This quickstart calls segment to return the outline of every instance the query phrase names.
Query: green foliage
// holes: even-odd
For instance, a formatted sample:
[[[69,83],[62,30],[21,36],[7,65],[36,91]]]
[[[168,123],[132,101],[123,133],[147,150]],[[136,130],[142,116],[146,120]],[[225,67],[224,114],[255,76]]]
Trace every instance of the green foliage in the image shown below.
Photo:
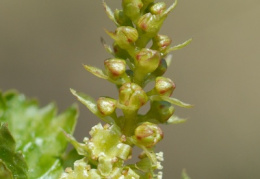
[[[15,147],[16,149],[16,144],[14,139],[11,134],[7,126],[7,124],[0,124],[0,178],[17,178],[26,179],[28,174],[28,168],[24,158],[21,152],[16,152]]]
[[[50,104],[42,108],[39,108],[36,100],[28,100],[24,95],[13,92],[0,93],[0,122],[8,124],[8,127],[14,138],[9,137],[8,139],[5,137],[0,138],[0,144],[9,141],[9,146],[15,151],[19,151],[19,154],[24,156],[24,158],[28,166],[28,170],[24,169],[28,175],[29,178],[58,178],[63,170],[62,162],[61,158],[67,147],[67,141],[62,131],[64,130],[68,133],[73,133],[77,117],[77,107],[74,105],[61,114],[57,115],[57,110],[55,104]],[[2,168],[8,168],[12,173],[15,178],[27,178],[25,177],[16,177],[14,172],[10,165],[4,163],[5,165],[2,164]],[[13,155],[5,155],[9,161]],[[6,125],[2,125],[2,130],[6,129]],[[16,141],[16,148],[14,145],[14,141]],[[0,156],[3,161],[4,156]]]
[[[0,160],[0,178],[8,179],[12,179],[13,177],[12,173],[6,166],[2,160]]]

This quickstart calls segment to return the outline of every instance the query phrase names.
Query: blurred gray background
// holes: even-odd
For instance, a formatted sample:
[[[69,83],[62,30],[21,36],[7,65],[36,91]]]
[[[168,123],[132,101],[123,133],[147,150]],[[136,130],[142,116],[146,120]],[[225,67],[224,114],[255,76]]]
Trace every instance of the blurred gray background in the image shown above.
[[[260,114],[259,105],[260,95],[259,91],[260,87],[259,77],[260,55],[259,43],[260,39],[260,0],[254,0],[195,0],[179,0],[178,6],[169,16],[160,32],[171,36],[174,44],[178,44],[192,37],[193,41],[190,45],[181,50],[174,52],[172,65],[165,76],[172,78],[177,85],[174,97],[196,105],[193,109],[176,108],[176,115],[189,118],[187,123],[173,126],[163,126],[165,138],[160,144],[159,150],[163,150],[165,155],[164,170],[164,179],[179,178],[182,168],[186,168],[190,176],[194,179],[253,179],[260,178]],[[111,57],[103,48],[100,42],[102,36],[109,44],[113,41],[104,33],[104,28],[112,31],[116,28],[103,11],[101,0],[7,0],[0,0],[0,89],[4,91],[15,88],[30,97],[37,97],[43,106],[55,100],[61,111],[77,100],[70,94],[69,87],[84,92],[96,98],[105,95],[117,98],[117,94],[113,85],[92,75],[83,69],[82,64],[94,65],[102,68],[104,59]],[[76,137],[81,141],[83,136],[87,136],[91,127],[100,121],[80,104],[80,116],[76,130]],[[120,8],[121,0],[106,0],[112,8]],[[165,0],[169,6],[171,1]]]

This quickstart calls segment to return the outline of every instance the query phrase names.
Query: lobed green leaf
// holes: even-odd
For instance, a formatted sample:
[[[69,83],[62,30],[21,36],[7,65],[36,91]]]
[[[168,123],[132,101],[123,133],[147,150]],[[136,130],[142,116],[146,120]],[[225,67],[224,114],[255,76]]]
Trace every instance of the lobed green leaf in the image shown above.
[[[17,141],[16,150],[20,150],[24,155],[29,169],[28,178],[57,178],[62,173],[63,169],[61,161],[61,155],[65,152],[67,145],[67,141],[62,131],[63,130],[70,134],[73,133],[78,113],[77,107],[74,105],[61,114],[57,116],[57,111],[56,106],[52,103],[40,109],[36,100],[28,100],[24,95],[13,92],[8,92],[4,94],[0,93],[0,122],[4,122],[8,123],[9,128],[13,135],[15,140]]]
[[[24,179],[28,178],[28,167],[23,156],[21,152],[16,152],[16,148],[15,150],[16,145],[15,141],[8,128],[6,123],[1,124],[0,122],[0,178],[11,178],[9,179],[15,178]]]
[[[0,159],[0,178],[7,179],[13,179],[13,177],[12,173],[7,167],[4,162]]]

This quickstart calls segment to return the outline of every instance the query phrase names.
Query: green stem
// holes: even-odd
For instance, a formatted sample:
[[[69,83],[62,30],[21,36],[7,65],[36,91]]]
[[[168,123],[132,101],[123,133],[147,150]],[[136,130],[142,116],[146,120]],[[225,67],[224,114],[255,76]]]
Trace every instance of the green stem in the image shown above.
[[[136,127],[137,123],[137,110],[134,111],[130,110],[123,110],[124,116],[124,122],[122,130],[123,134],[129,137],[130,136],[134,135],[134,131]]]
[[[148,36],[144,34],[142,34],[142,38],[140,38],[136,41],[135,45],[136,43],[136,47],[137,45],[141,50],[141,48],[145,48],[150,40],[151,40],[151,37]],[[140,33],[143,33],[139,31],[137,31]]]
[[[133,81],[135,83],[142,87],[143,87],[144,82],[146,75],[145,73],[142,73],[142,70],[138,68],[136,68],[134,72]]]

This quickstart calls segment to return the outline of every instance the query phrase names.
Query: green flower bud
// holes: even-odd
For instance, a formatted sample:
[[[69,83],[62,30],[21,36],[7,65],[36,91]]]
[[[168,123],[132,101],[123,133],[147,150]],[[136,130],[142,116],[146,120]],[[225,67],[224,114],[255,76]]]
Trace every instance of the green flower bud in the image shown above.
[[[125,15],[123,10],[120,10],[116,9],[114,13],[114,16],[118,24],[120,24],[122,26],[132,26],[132,23],[130,19]]]
[[[144,146],[148,148],[150,148],[154,146],[160,141],[161,141],[163,137],[163,133],[161,129],[156,125],[152,123],[148,122],[146,122],[142,124],[135,129],[135,137],[137,141],[139,144]]]
[[[151,103],[151,107],[147,114],[147,116],[161,123],[164,123],[174,114],[175,110],[171,103],[164,101],[154,101]]]
[[[153,44],[151,48],[153,49],[157,49],[158,50],[162,53],[164,53],[169,47],[171,43],[171,39],[168,36],[164,35],[158,35],[160,34],[156,35],[153,39]]]
[[[127,16],[134,22],[136,22],[138,19],[140,15],[141,8],[143,7],[143,4],[141,0],[123,0],[122,3],[123,10],[126,16]]]
[[[144,33],[151,38],[155,36],[158,32],[160,29],[163,22],[165,18],[159,15],[154,15],[150,13],[146,13],[138,20],[137,27]]]
[[[163,77],[157,77],[155,81],[155,88],[154,88],[157,93],[157,94],[165,96],[171,96],[171,95],[175,88],[176,87],[174,83],[173,83],[171,79]]]
[[[97,101],[97,107],[100,113],[105,116],[111,115],[115,110],[116,108],[117,101],[114,99],[106,97],[100,97]]]
[[[130,110],[137,110],[147,102],[148,98],[145,92],[140,86],[134,83],[126,83],[122,85],[119,90],[119,102]]]
[[[128,50],[129,46],[130,48],[132,44],[133,46],[133,42],[135,42],[138,38],[138,33],[136,29],[132,27],[128,26],[121,26],[116,29],[115,33],[107,32],[115,41],[119,46],[120,48]]]
[[[157,14],[161,14],[166,8],[166,4],[163,2],[159,2],[151,6],[150,11],[151,13],[157,15]]]
[[[149,49],[147,48],[142,48],[136,55],[136,67],[142,70],[141,74],[142,73],[150,73],[154,71],[158,66],[160,62],[160,57],[161,59],[160,53],[158,51]]]
[[[105,68],[107,73],[109,77],[113,78],[117,78],[123,75],[124,73],[125,75],[126,66],[126,64],[125,60],[115,58],[113,59],[108,59],[104,61]]]

